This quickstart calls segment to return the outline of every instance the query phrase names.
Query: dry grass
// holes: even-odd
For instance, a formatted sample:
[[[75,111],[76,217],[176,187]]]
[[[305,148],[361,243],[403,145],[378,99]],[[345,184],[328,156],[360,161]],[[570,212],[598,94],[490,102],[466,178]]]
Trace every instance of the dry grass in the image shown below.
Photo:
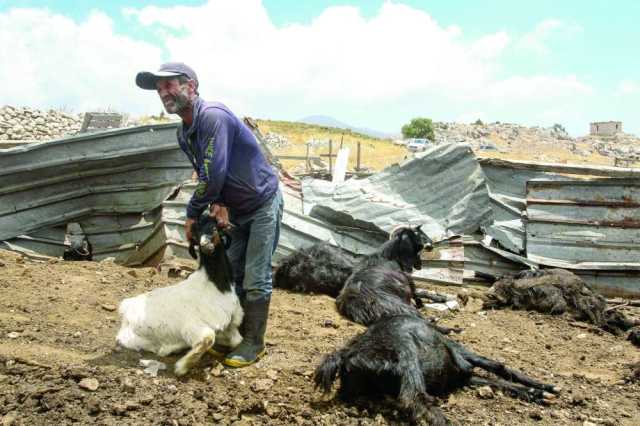
[[[395,145],[389,140],[378,139],[346,130],[294,122],[263,120],[257,120],[262,134],[272,132],[286,137],[289,142],[289,146],[279,149],[272,149],[275,155],[288,155],[305,156],[307,148],[306,142],[311,139],[326,140],[332,140],[332,152],[335,156],[340,145],[350,148],[349,165],[349,170],[355,170],[357,163],[357,146],[359,141],[361,148],[361,167],[379,171],[390,165],[403,160],[407,154],[406,147]],[[304,160],[281,160],[286,170],[304,169]],[[328,145],[310,150],[309,155],[316,156],[329,153]],[[328,157],[323,157],[324,161],[328,162]]]

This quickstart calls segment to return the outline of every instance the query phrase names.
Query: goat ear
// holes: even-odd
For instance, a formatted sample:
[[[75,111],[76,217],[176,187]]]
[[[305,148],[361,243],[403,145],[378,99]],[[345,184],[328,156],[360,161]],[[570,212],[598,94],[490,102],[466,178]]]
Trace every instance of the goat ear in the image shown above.
[[[422,224],[419,225],[415,228],[416,232],[421,232],[421,230]]]
[[[197,260],[197,256],[193,242],[190,242],[188,250],[189,253],[193,259]]]

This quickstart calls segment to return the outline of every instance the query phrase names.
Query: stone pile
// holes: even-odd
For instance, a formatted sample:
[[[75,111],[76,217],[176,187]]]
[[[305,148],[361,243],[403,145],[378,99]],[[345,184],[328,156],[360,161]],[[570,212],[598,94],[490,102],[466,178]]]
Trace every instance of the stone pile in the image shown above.
[[[4,106],[0,108],[0,141],[4,140],[23,141],[34,141],[47,140],[77,133],[80,129],[82,124],[82,116],[68,114],[60,111],[50,110],[46,112],[26,107],[20,107]]]
[[[435,143],[467,143],[475,150],[483,150],[498,149],[505,152],[524,147],[529,147],[531,152],[535,152],[536,147],[550,147],[567,150],[581,156],[591,155],[594,151],[613,160],[617,158],[637,161],[640,160],[640,138],[630,134],[620,133],[610,137],[605,137],[588,135],[583,137],[573,138],[559,124],[551,127],[527,127],[510,123],[483,123],[473,124],[434,122]]]
[[[274,149],[284,148],[290,145],[289,140],[284,136],[273,132],[269,132],[264,136],[264,140],[268,147]]]
[[[622,133],[618,133],[610,137],[594,136],[587,136],[577,139],[581,142],[589,144],[596,151],[601,155],[608,157],[635,162],[640,160],[640,138],[633,135]]]
[[[530,140],[534,140],[540,143],[552,145],[558,143],[558,141],[571,141],[572,139],[562,127],[558,125],[548,128],[536,127],[527,127],[510,123],[502,123],[498,122],[485,124],[474,124],[454,123],[434,122],[435,140],[438,143],[467,143],[476,149],[483,149],[483,147],[494,146],[495,142],[501,142],[500,145],[509,147],[510,145]]]

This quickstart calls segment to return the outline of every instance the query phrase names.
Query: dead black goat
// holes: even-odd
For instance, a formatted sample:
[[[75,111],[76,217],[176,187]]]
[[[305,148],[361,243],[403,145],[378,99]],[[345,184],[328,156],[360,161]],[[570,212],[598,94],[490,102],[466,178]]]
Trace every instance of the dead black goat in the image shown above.
[[[400,227],[392,232],[389,240],[384,243],[373,253],[357,258],[344,250],[325,243],[319,243],[296,251],[282,260],[274,275],[274,287],[303,293],[326,294],[336,298],[349,276],[356,270],[360,270],[365,267],[382,265],[387,262],[400,265],[403,271],[411,272],[413,268],[420,269],[420,253],[425,247],[430,247],[432,243],[428,236],[419,227]]]
[[[415,269],[421,269],[420,253],[423,247],[418,235],[410,229],[402,229],[397,233],[396,237],[385,244],[380,252],[358,263],[354,268],[354,272],[350,275],[336,300],[337,311],[349,320],[368,326],[385,317],[401,314],[413,315],[421,317],[419,310],[423,305],[421,298],[417,294],[415,284],[410,274]],[[421,297],[434,298],[441,302],[444,296],[423,292]],[[444,327],[438,327],[439,331],[446,333],[453,331]]]
[[[487,295],[483,305],[484,309],[493,309],[507,307],[522,310],[533,310],[543,313],[556,314],[571,313],[576,320],[589,322],[615,335],[619,335],[640,324],[636,321],[630,319],[617,309],[607,307],[606,300],[579,277],[571,272],[563,269],[549,269],[534,271],[526,271],[517,275],[504,277],[495,283]],[[628,339],[633,341],[633,336]]]
[[[282,260],[280,265],[275,272],[273,286],[279,288],[301,293],[325,294],[335,298],[339,293],[348,277],[352,273],[356,258],[344,250],[326,243],[318,243],[308,247],[299,249]]]
[[[478,355],[440,333],[424,320],[413,315],[400,315],[384,318],[372,325],[363,333],[355,337],[341,349],[325,357],[314,373],[315,384],[325,393],[329,393],[336,379],[340,377],[340,385],[337,395],[342,401],[354,403],[372,399],[394,398],[398,408],[405,412],[413,423],[422,420],[435,425],[447,424],[447,420],[436,404],[435,397],[442,396],[465,386],[481,386],[488,385],[527,401],[542,402],[553,398],[560,390],[554,386],[537,381],[494,360]],[[501,378],[487,378],[477,375],[474,371],[475,367],[491,372]]]

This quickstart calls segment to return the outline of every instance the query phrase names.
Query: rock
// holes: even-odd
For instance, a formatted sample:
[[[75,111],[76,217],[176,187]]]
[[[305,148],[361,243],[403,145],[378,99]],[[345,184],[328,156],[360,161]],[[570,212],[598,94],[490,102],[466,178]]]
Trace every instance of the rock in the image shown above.
[[[93,378],[83,378],[78,384],[79,387],[86,390],[91,391],[96,391],[99,387],[99,383],[97,379]]]
[[[95,415],[101,412],[102,410],[101,405],[100,407],[100,402],[97,398],[92,396],[92,397],[87,398],[86,402],[85,403],[88,411],[90,415]]]
[[[133,379],[129,378],[130,377],[126,377],[121,380],[121,384],[124,391],[131,394],[135,393],[136,387],[134,382]]]
[[[571,404],[575,406],[579,406],[586,405],[586,400],[584,396],[585,395],[578,394],[574,394],[570,399]]]
[[[274,385],[274,381],[270,379],[266,378],[268,379],[258,379],[254,381],[251,385],[251,389],[255,392],[260,392],[268,390]]]
[[[220,413],[216,413],[212,414],[213,421],[219,422],[225,418],[225,416]]]
[[[539,410],[536,410],[529,413],[529,416],[531,419],[539,421],[543,419],[543,415],[542,414]]]
[[[223,375],[224,370],[224,366],[220,363],[210,369],[210,374],[215,377],[219,377]]]
[[[584,421],[582,424],[582,426],[597,426],[596,423],[590,422],[592,421]]]
[[[2,426],[11,426],[15,424],[18,419],[18,414],[14,411],[8,413],[2,417]]]
[[[278,376],[278,372],[276,370],[270,369],[271,370],[267,370],[266,374],[267,378],[268,378],[274,381],[277,380]]]
[[[139,403],[142,405],[148,405],[152,402],[153,402],[155,398],[151,395],[143,395],[143,396],[139,398]]]
[[[136,270],[131,270],[127,271],[127,274],[135,278],[139,277],[138,276],[138,274]]]
[[[483,386],[479,388],[478,388],[476,392],[479,397],[483,399],[490,399],[494,398],[495,395],[492,388],[489,386]]]
[[[334,320],[328,319],[323,319],[321,325],[322,323],[322,327],[327,328],[331,328],[338,329],[339,327],[340,326],[333,321]]]
[[[276,405],[270,404],[266,404],[265,409],[266,414],[271,418],[278,418],[282,411],[282,408]]]
[[[20,333],[16,332],[9,332],[6,336],[10,339],[15,339],[19,337],[20,337]]]
[[[583,339],[587,337],[587,334],[585,333],[581,333],[577,335],[576,338],[579,339]]]
[[[114,305],[110,304],[101,304],[101,308],[107,311],[109,311],[111,312],[116,310],[118,308]]]

